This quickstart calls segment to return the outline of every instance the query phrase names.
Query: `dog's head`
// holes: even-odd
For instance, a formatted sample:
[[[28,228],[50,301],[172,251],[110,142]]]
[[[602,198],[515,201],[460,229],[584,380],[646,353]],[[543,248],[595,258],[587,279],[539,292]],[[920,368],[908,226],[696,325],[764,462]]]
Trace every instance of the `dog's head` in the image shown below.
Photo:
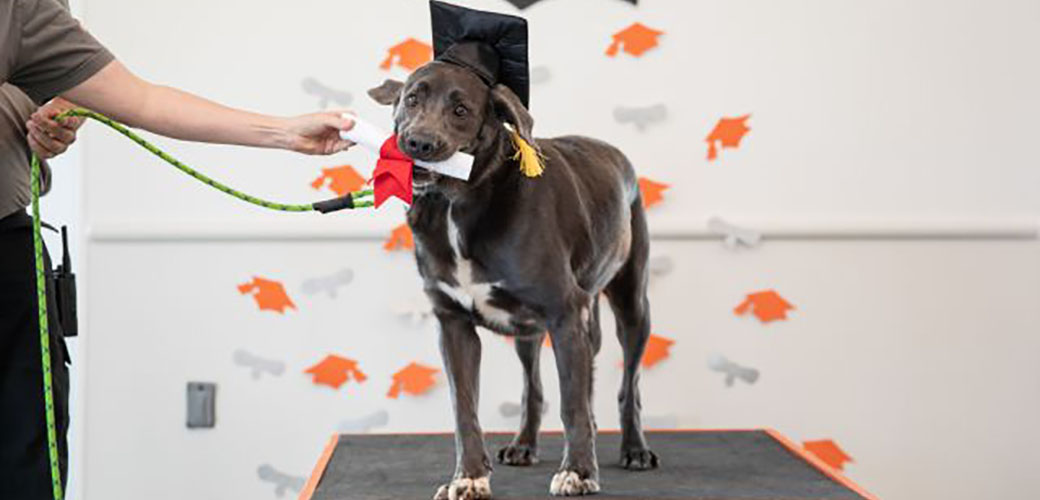
[[[467,189],[463,184],[474,185],[478,183],[504,162],[505,149],[508,144],[508,134],[504,127],[507,123],[530,144],[535,144],[531,135],[533,120],[519,98],[507,87],[500,84],[489,86],[471,71],[452,64],[435,61],[418,68],[404,83],[394,80],[387,80],[380,86],[369,90],[369,95],[380,104],[393,105],[394,127],[400,150],[413,158],[432,162],[445,160],[459,150],[476,156],[469,182],[465,182],[440,175],[421,168],[415,170],[413,183],[417,191],[435,188]]]

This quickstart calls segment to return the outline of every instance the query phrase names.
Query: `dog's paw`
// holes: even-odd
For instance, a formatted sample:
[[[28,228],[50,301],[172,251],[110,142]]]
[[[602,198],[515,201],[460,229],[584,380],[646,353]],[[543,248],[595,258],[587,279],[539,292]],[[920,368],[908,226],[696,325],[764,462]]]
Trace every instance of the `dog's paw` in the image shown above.
[[[512,466],[529,466],[538,463],[537,451],[534,447],[523,444],[511,443],[498,450],[497,459],[499,463]]]
[[[630,470],[649,470],[659,467],[660,461],[657,455],[649,449],[637,449],[622,451],[620,461],[621,467]]]
[[[550,486],[550,494],[554,496],[577,496],[594,494],[600,491],[600,486],[596,480],[589,478],[582,478],[577,471],[563,470],[556,473],[552,479]]]
[[[492,498],[490,486],[489,477],[485,476],[480,478],[459,478],[455,479],[450,483],[439,487],[433,498],[435,500],[488,500]]]

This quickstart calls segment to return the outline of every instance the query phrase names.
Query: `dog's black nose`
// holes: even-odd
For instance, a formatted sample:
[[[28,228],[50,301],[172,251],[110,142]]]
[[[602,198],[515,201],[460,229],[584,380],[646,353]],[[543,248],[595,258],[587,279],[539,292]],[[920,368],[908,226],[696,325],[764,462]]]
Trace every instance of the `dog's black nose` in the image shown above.
[[[435,138],[424,134],[410,134],[404,142],[406,153],[410,156],[421,159],[428,157],[438,150],[439,144]]]

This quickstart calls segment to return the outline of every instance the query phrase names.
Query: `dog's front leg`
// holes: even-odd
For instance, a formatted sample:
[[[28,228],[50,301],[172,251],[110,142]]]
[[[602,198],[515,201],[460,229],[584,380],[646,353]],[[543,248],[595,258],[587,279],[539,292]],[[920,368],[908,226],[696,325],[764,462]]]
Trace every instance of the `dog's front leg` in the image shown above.
[[[443,362],[450,385],[456,423],[455,437],[456,445],[456,471],[451,483],[439,487],[434,500],[479,500],[492,498],[489,480],[492,468],[484,446],[482,431],[478,420],[479,378],[481,351],[481,343],[471,319],[462,313],[454,311],[438,311],[436,314],[441,327],[440,344]]]
[[[598,465],[595,450],[596,431],[590,402],[592,393],[594,349],[588,331],[588,322],[580,320],[578,310],[573,312],[549,327],[560,380],[561,400],[561,416],[564,424],[566,442],[563,460],[559,471],[551,480],[550,493],[556,496],[575,496],[595,493],[599,491]]]

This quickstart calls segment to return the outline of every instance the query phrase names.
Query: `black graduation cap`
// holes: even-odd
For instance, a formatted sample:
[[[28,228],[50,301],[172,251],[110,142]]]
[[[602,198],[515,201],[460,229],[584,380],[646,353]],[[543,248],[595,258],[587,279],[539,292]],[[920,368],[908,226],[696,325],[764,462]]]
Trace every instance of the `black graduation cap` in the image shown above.
[[[431,0],[430,5],[434,53],[435,59],[468,68],[490,86],[501,83],[510,88],[527,108],[529,100],[528,37],[527,23],[525,19],[515,16],[470,9],[438,1]]]

